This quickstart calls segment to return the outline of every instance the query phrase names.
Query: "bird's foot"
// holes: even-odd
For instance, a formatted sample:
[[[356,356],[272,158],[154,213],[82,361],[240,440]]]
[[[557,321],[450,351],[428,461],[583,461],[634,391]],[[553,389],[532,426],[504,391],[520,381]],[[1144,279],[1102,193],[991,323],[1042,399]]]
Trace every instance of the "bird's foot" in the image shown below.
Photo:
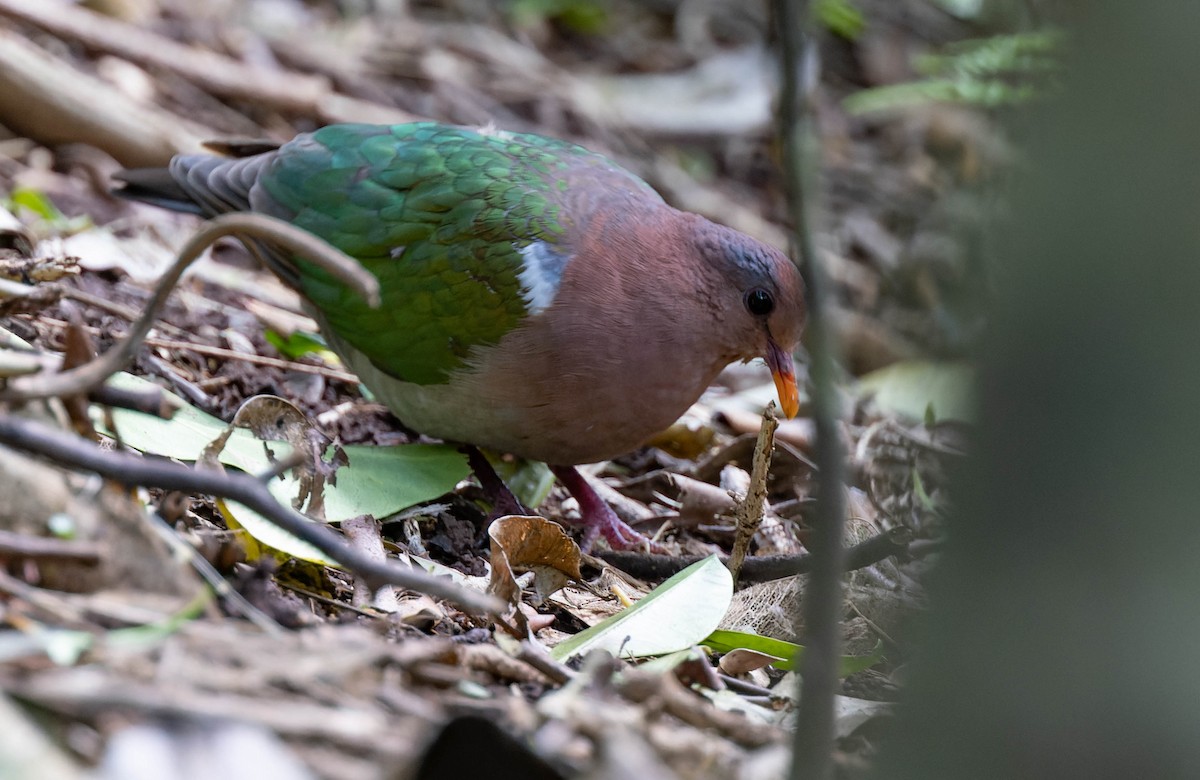
[[[464,445],[459,449],[466,454],[469,466],[476,476],[485,495],[492,505],[491,519],[508,515],[529,515],[530,511],[525,507],[499,476],[492,465],[477,447],[470,445]]]
[[[603,537],[613,550],[645,550],[663,554],[667,553],[667,548],[627,525],[596,492],[583,475],[573,467],[550,466],[553,473],[579,503],[582,522],[585,528],[581,549],[586,553],[598,537]]]

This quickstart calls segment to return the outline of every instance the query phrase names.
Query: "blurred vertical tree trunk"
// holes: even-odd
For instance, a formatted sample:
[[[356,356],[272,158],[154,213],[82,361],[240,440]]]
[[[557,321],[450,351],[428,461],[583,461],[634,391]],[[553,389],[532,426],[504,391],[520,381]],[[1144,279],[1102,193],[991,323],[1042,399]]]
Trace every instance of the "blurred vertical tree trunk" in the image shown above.
[[[826,270],[818,260],[814,237],[814,207],[817,136],[808,95],[802,94],[802,69],[814,40],[812,7],[808,0],[774,0],[771,11],[780,38],[781,90],[779,115],[789,210],[795,230],[794,255],[807,283],[809,365],[813,422],[815,426],[816,504],[812,517],[812,535],[808,546],[814,559],[796,615],[804,629],[806,649],[800,670],[802,678],[790,778],[825,780],[833,775],[834,701],[838,688],[838,657],[841,635],[846,500],[843,488],[845,481],[845,455],[838,423],[835,382],[840,350],[830,321],[831,287]]]
[[[1200,3],[1140,3],[1102,0],[1072,7],[1064,96],[1038,111],[1024,145],[1031,158],[1013,198],[1014,216],[997,241],[998,304],[982,362],[980,435],[962,488],[949,551],[934,584],[929,630],[914,668],[903,717],[880,759],[878,776],[890,778],[997,778],[1200,777],[1200,440],[1200,23]]]

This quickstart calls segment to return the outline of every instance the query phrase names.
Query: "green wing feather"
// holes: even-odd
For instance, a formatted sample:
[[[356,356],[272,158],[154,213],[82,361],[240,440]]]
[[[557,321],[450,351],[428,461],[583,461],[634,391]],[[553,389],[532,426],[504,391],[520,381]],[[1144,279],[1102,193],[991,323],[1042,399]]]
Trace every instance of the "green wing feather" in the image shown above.
[[[473,347],[494,344],[528,313],[519,278],[522,266],[521,248],[538,239],[563,247],[570,222],[560,199],[563,177],[570,167],[582,165],[619,173],[629,186],[650,191],[648,186],[602,157],[574,145],[533,135],[482,132],[431,123],[392,126],[334,125],[286,143],[262,170],[251,198],[254,208],[279,215],[323,238],[362,262],[381,281],[382,305],[374,310],[321,270],[297,260],[300,291],[319,309],[332,329],[384,371],[402,380],[423,384],[445,382]]]

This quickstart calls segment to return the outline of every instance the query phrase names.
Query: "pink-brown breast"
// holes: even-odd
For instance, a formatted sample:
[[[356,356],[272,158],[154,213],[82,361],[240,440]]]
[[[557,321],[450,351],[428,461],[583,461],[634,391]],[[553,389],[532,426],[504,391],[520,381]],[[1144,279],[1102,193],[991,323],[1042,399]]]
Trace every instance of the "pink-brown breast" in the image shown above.
[[[699,218],[652,202],[642,209],[615,209],[594,214],[575,246],[552,303],[504,336],[497,345],[478,350],[448,384],[420,386],[382,375],[360,356],[345,355],[352,368],[406,424],[428,435],[470,443],[560,465],[595,462],[627,453],[676,420],[703,392],[728,363],[765,354],[766,332],[745,313],[729,269],[707,255],[731,242],[752,240]],[[798,275],[784,255],[752,241],[752,247],[778,266],[784,295],[799,296]],[[793,349],[802,322],[788,323],[785,348]],[[796,302],[798,314],[789,318],[802,320],[802,303]]]

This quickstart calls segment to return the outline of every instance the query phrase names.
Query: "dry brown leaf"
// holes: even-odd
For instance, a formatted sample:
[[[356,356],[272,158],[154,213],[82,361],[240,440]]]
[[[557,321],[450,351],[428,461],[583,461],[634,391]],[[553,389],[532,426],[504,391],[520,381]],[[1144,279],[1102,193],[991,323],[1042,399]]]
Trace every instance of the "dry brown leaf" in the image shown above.
[[[488,591],[514,605],[520,604],[521,589],[516,580],[516,572],[533,572],[535,600],[539,603],[560,589],[571,579],[581,579],[579,548],[560,525],[537,516],[510,515],[496,519],[489,528],[492,564],[492,575]]]
[[[734,676],[741,676],[766,667],[773,663],[784,659],[760,652],[744,648],[738,648],[727,653],[722,657],[718,665],[722,672]]]
[[[346,455],[339,448],[332,461],[325,461],[322,456],[331,442],[323,433],[316,429],[306,415],[291,402],[273,395],[259,395],[246,400],[235,415],[231,426],[248,428],[260,439],[285,441],[297,452],[305,454],[303,462],[293,471],[300,483],[300,492],[293,502],[293,506],[315,519],[324,519],[324,485],[328,482],[333,485],[337,467],[345,463]]]

